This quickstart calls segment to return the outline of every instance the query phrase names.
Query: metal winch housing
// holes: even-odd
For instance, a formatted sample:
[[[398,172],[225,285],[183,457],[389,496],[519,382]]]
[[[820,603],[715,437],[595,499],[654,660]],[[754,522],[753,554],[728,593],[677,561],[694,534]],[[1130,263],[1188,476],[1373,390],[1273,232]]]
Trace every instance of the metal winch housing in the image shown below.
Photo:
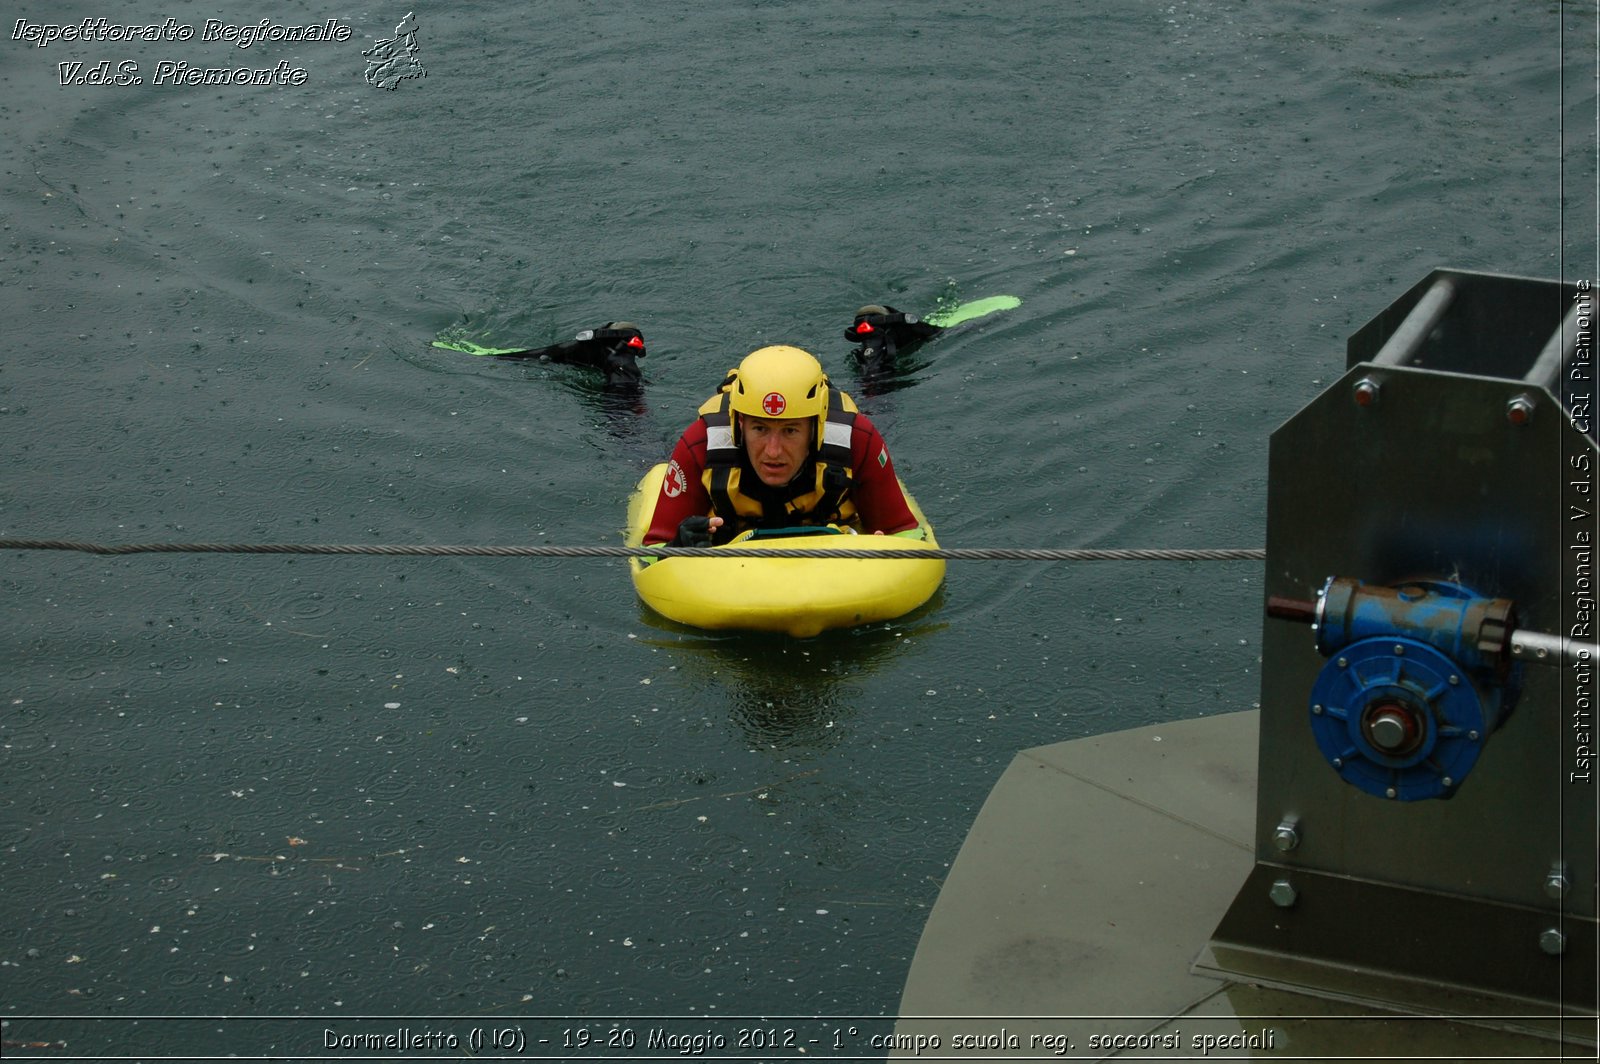
[[[1593,765],[1595,472],[1600,464],[1589,408],[1595,386],[1593,295],[1588,286],[1440,269],[1350,338],[1346,374],[1272,435],[1270,447],[1255,867],[1194,967],[1201,972],[1407,1012],[1446,1015],[1593,1043],[1596,996],[1596,795]]]

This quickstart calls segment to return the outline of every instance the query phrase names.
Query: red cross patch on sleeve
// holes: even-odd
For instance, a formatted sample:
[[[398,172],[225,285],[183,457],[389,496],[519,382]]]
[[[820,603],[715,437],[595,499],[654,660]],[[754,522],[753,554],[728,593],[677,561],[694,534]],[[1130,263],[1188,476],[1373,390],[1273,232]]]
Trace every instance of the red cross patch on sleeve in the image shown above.
[[[686,478],[681,468],[674,459],[663,477],[662,488],[664,495],[669,498],[674,498],[682,494],[686,489]]]

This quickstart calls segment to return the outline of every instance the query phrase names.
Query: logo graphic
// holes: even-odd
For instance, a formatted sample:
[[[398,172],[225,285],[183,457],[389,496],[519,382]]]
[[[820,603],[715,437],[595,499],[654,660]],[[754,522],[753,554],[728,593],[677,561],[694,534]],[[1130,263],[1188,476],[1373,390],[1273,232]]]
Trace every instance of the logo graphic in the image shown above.
[[[779,417],[786,408],[786,399],[781,393],[773,392],[766,395],[762,401],[762,408],[770,417]]]
[[[676,461],[672,460],[664,476],[662,489],[664,495],[668,498],[675,498],[683,493],[686,489],[686,481],[682,470]]]
[[[391,90],[395,89],[401,80],[426,77],[426,71],[416,57],[418,24],[413,13],[408,13],[396,27],[394,39],[376,41],[374,47],[363,52],[367,60],[366,82],[371,85]]]

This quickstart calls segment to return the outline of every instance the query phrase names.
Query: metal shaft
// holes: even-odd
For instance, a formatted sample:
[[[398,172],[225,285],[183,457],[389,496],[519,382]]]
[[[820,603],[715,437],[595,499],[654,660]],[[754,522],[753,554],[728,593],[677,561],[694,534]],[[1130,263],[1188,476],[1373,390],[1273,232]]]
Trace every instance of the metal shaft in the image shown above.
[[[1557,665],[1593,664],[1600,659],[1600,645],[1582,642],[1563,636],[1518,629],[1511,635],[1511,652],[1513,657],[1536,664]]]
[[[1560,395],[1560,379],[1564,367],[1574,354],[1579,337],[1578,317],[1580,304],[1574,303],[1558,328],[1548,341],[1524,379],[1526,383],[1544,388],[1553,395]]]
[[[1515,659],[1542,665],[1600,664],[1600,645],[1579,641],[1568,637],[1518,628],[1510,634],[1510,654]],[[1265,611],[1268,617],[1312,625],[1317,619],[1317,603],[1280,596],[1269,596]]]
[[[1403,366],[1411,362],[1417,351],[1440,322],[1451,303],[1456,292],[1456,284],[1448,278],[1440,278],[1418,302],[1371,361],[1378,365]]]

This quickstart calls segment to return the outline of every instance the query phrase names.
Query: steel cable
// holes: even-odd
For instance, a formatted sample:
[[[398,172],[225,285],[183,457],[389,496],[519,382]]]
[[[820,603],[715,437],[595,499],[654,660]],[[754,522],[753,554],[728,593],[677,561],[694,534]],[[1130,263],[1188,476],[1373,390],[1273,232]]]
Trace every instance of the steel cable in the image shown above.
[[[222,543],[162,543],[104,544],[58,540],[0,538],[0,549],[69,551],[103,555],[125,555],[149,553],[194,553],[579,558],[764,557],[1056,561],[1214,561],[1265,560],[1265,550],[1256,548],[1228,549],[1122,549],[898,548],[869,549],[844,547],[827,549],[792,546],[758,547],[577,546],[533,545],[495,546],[467,545],[262,544]]]

